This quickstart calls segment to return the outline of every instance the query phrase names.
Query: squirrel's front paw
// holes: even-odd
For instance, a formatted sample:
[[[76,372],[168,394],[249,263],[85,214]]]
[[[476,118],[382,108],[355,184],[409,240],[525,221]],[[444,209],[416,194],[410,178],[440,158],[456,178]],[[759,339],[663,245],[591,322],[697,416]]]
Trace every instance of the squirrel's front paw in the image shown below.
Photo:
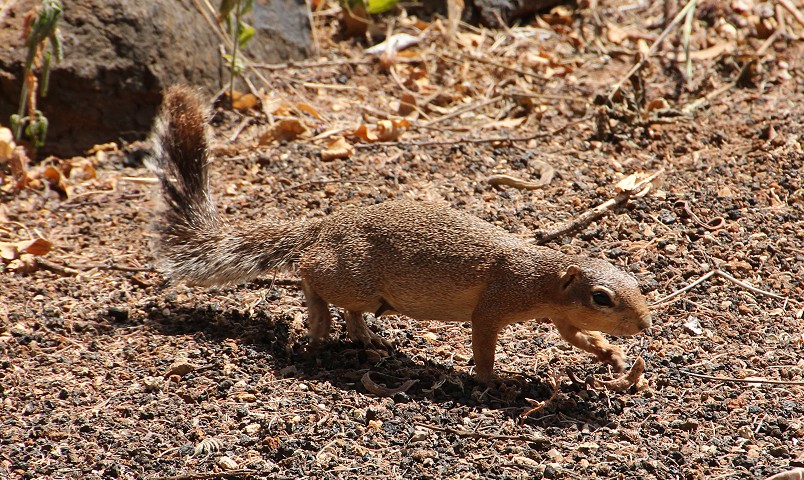
[[[627,358],[625,354],[621,348],[614,346],[610,346],[600,358],[600,360],[611,365],[615,372],[620,373],[624,372],[626,370]]]

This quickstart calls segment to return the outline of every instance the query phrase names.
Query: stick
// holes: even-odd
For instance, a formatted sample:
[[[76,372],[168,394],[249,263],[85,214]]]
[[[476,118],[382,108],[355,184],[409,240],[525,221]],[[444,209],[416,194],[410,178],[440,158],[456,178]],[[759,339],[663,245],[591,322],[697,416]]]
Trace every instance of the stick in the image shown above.
[[[256,69],[271,71],[291,69],[312,69],[336,66],[353,65],[363,65],[372,64],[377,61],[373,58],[368,59],[351,59],[316,62],[289,62],[278,64],[253,63],[251,66]]]
[[[156,272],[157,270],[152,267],[131,267],[119,266],[112,264],[70,264],[66,262],[64,266],[81,270],[90,270],[94,269],[105,270],[110,270],[128,272]]]
[[[787,381],[781,380],[759,379],[724,377],[700,374],[685,370],[679,369],[679,372],[690,376],[707,380],[719,381],[729,383],[742,383],[747,384],[752,383],[776,385],[787,385],[804,386],[804,381]]]
[[[804,16],[798,8],[789,0],[778,0],[779,4],[780,4],[791,13],[792,16],[804,27]]]
[[[148,480],[205,480],[223,478],[239,478],[249,476],[269,475],[267,471],[253,470],[229,470],[231,471],[202,473],[198,472],[183,474],[172,476],[159,476],[149,477]],[[280,477],[284,479],[289,477]],[[280,478],[278,477],[270,477],[273,478]]]
[[[548,381],[553,389],[551,396],[545,401],[541,402],[527,398],[525,399],[530,403],[535,406],[528,410],[521,415],[520,418],[522,420],[534,413],[538,412],[542,410],[550,403],[556,398],[559,391],[559,378],[557,374],[556,376]]]
[[[436,141],[410,142],[387,142],[359,143],[354,145],[355,148],[370,148],[380,146],[412,146],[416,147],[449,145],[462,144],[478,144],[500,142],[523,142],[552,136],[562,132],[570,127],[585,122],[593,117],[587,116],[580,119],[568,123],[550,132],[537,133],[522,137],[498,137],[474,139],[464,139]]]
[[[651,182],[666,170],[662,169],[646,178],[634,184],[634,186],[620,192],[613,198],[583,213],[571,221],[562,224],[547,230],[538,231],[535,235],[537,244],[542,245],[547,243],[559,237],[583,228],[595,220],[601,217],[608,211],[618,206],[625,205],[632,197],[641,193],[647,186]]]
[[[523,76],[527,76],[542,80],[544,80],[546,76],[508,66],[495,61],[470,55],[463,55],[464,59],[457,58],[445,53],[441,53],[442,56],[452,61],[462,63],[468,58],[471,61],[475,61],[493,66],[519,74]]]
[[[449,433],[463,437],[479,439],[478,438],[497,440],[512,440],[549,444],[550,440],[544,437],[533,437],[525,435],[510,435],[488,434],[459,429],[455,429],[446,427],[441,427],[417,422],[415,425],[435,431]]]
[[[492,175],[487,178],[487,182],[491,185],[496,186],[507,186],[519,189],[532,190],[540,189],[549,183],[549,179],[546,183],[541,179],[535,182],[521,179],[513,176],[502,174],[495,174],[497,175]]]
[[[681,21],[681,19],[685,17],[689,9],[696,4],[696,0],[689,0],[685,6],[679,11],[675,18],[671,21],[654,42],[646,53],[627,73],[614,87],[612,91],[608,96],[608,99],[611,100],[621,88],[623,84],[631,78],[635,74],[657,49],[659,45],[669,33],[671,29]]]
[[[666,302],[687,291],[688,291],[713,276],[718,276],[737,284],[737,285],[755,293],[769,296],[773,298],[782,300],[786,298],[785,296],[759,289],[743,281],[739,280],[719,269],[715,269],[705,274],[697,280],[687,286],[668,295],[652,303],[651,306],[655,306]]]
[[[502,96],[497,96],[488,100],[475,104],[460,108],[455,111],[451,113],[427,122],[422,125],[424,127],[428,127],[441,122],[455,117],[467,112],[475,110],[491,104],[495,103],[503,98]]]

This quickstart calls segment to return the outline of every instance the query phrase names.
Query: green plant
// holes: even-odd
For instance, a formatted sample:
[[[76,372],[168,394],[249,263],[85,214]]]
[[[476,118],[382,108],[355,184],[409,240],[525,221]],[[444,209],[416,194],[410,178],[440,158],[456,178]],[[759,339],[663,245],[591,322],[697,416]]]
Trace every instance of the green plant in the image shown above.
[[[241,74],[243,69],[242,62],[237,57],[238,50],[244,47],[253,37],[255,33],[254,28],[247,24],[242,20],[242,16],[250,11],[253,5],[253,0],[222,0],[219,9],[220,18],[225,20],[227,31],[231,34],[232,38],[231,54],[224,55],[224,58],[229,66],[230,72],[230,102],[233,101],[234,87],[234,83],[235,77]]]
[[[47,118],[36,107],[36,100],[37,82],[39,86],[39,97],[45,97],[48,91],[50,68],[55,57],[57,62],[62,60],[62,46],[58,23],[63,11],[61,0],[43,0],[42,5],[26,18],[25,30],[27,53],[24,69],[23,82],[18,113],[11,116],[10,121],[16,141],[20,141],[23,131],[36,148],[44,145],[48,124]],[[38,81],[33,69],[41,67],[42,80]]]

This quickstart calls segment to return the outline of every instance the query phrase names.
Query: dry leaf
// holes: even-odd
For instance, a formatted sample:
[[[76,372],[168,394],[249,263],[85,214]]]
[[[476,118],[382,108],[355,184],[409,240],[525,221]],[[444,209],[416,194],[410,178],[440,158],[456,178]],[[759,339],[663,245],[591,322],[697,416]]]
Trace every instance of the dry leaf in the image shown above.
[[[336,137],[328,144],[326,149],[321,152],[321,157],[322,161],[330,161],[338,159],[347,158],[351,156],[355,153],[354,147],[345,140],[343,136]]]
[[[400,99],[399,107],[397,113],[401,116],[407,116],[413,112],[417,111],[417,105],[416,98],[412,94],[408,93],[403,93]]]
[[[243,93],[235,91],[232,96],[232,107],[238,110],[247,110],[255,107],[259,105],[260,101],[258,97],[251,93]]]
[[[653,100],[648,103],[646,107],[648,111],[665,110],[670,108],[669,104],[664,98],[660,97]]]
[[[283,120],[280,120],[267,130],[259,139],[259,145],[269,145],[276,142],[294,140],[307,133],[307,128],[297,119],[287,119]]]
[[[368,143],[378,142],[395,141],[409,128],[410,124],[406,119],[396,119],[392,120],[382,120],[378,122],[376,126],[361,125],[351,133],[351,136],[356,136]]]
[[[408,121],[404,119],[400,119],[398,120],[382,120],[378,122],[377,127],[378,137],[380,141],[395,141],[408,129],[410,125]]]
[[[521,125],[528,117],[524,117],[513,118],[509,118],[502,120],[484,123],[480,128],[487,129],[494,129],[494,130],[515,128]]]
[[[25,254],[36,255],[46,255],[52,248],[52,243],[42,238],[37,238],[37,239],[15,242],[0,242],[0,257],[6,260],[14,260]]]
[[[28,186],[31,180],[30,176],[28,175],[27,166],[29,161],[23,147],[17,146],[12,151],[9,160],[9,166],[12,176],[16,180],[16,184],[8,184],[4,190],[12,189],[21,190]]]
[[[36,260],[34,256],[29,254],[22,254],[19,258],[12,261],[7,266],[8,270],[12,271],[19,274],[28,274],[33,272],[37,270],[37,264]]]
[[[99,144],[95,145],[86,152],[87,155],[90,156],[94,155],[99,152],[114,152],[118,151],[118,145],[114,142],[107,142],[109,143]]]
[[[573,20],[573,11],[567,7],[559,5],[550,10],[550,14],[542,15],[541,17],[547,24],[555,26],[556,25],[571,25]]]
[[[689,55],[692,60],[709,60],[717,58],[724,54],[733,52],[735,48],[735,42],[723,42],[705,49],[695,51],[691,51]],[[671,58],[677,62],[685,62],[687,58],[685,52],[679,52],[671,55]]]
[[[69,161],[66,165],[67,175],[72,182],[82,182],[95,179],[97,178],[97,173],[92,163],[88,159],[82,158],[76,158]]]
[[[7,163],[10,160],[12,153],[16,146],[13,140],[13,134],[10,129],[4,127],[0,127],[0,165]]]
[[[64,176],[60,170],[53,166],[46,166],[40,175],[50,184],[51,188],[66,196],[68,197],[71,189],[68,185]]]
[[[391,35],[391,37],[380,43],[364,50],[365,53],[373,55],[392,55],[397,52],[416,44],[420,42],[420,38],[415,36],[403,33]]]
[[[320,121],[321,117],[317,110],[313,107],[308,104],[300,104],[296,107],[301,111],[307,113]]]

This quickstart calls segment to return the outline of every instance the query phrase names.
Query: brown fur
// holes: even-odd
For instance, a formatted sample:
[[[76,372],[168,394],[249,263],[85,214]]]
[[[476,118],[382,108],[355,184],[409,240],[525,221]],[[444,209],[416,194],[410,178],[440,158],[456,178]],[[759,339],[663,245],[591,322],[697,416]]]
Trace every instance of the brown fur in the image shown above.
[[[609,344],[597,331],[618,335],[633,335],[652,325],[647,305],[633,277],[604,261],[566,255],[545,247],[535,246],[471,215],[434,203],[402,201],[346,209],[317,221],[282,223],[264,220],[234,227],[218,214],[209,194],[208,154],[202,102],[191,90],[175,86],[166,92],[163,109],[153,131],[155,153],[150,166],[161,181],[167,208],[155,225],[159,236],[156,247],[164,269],[170,277],[208,286],[245,281],[291,264],[298,265],[309,312],[309,332],[314,345],[324,341],[331,328],[330,304],[342,307],[349,337],[366,345],[383,348],[389,344],[368,329],[362,315],[366,312],[396,312],[416,319],[471,322],[473,350],[479,381],[492,380],[497,335],[508,324],[535,319],[550,319],[568,342],[623,371],[626,357],[620,348]],[[595,292],[605,292],[613,304],[605,307],[594,302]]]

